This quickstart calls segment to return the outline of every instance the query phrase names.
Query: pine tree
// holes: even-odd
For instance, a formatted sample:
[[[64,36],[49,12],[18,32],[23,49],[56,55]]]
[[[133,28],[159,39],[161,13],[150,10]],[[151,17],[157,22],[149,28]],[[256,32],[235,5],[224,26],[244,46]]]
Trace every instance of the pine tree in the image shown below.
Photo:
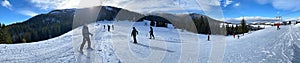
[[[241,32],[243,33],[247,33],[248,32],[248,28],[244,19],[244,17],[241,21],[241,25],[242,29]]]

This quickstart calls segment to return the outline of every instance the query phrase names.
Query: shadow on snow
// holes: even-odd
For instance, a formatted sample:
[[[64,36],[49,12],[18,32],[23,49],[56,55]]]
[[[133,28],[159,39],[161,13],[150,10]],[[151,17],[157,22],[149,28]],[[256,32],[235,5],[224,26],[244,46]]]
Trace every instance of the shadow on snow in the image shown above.
[[[174,52],[176,51],[172,51],[170,50],[157,47],[150,46],[138,43],[136,44],[144,47],[148,47],[155,50],[165,51],[170,52]]]

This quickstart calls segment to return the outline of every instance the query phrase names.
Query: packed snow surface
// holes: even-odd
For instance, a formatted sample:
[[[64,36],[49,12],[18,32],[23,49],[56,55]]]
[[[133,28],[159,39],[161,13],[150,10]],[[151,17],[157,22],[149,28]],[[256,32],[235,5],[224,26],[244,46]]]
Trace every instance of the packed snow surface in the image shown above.
[[[15,44],[0,44],[0,62],[3,63],[123,63],[175,63],[179,62],[188,63],[205,63],[212,62],[235,63],[300,63],[300,50],[299,46],[300,40],[300,27],[292,25],[282,26],[280,30],[276,30],[276,27],[266,27],[266,29],[251,32],[241,36],[239,39],[232,36],[211,35],[210,41],[207,41],[207,35],[199,34],[192,33],[187,31],[183,31],[179,29],[175,29],[171,27],[167,28],[163,27],[154,27],[154,31],[155,39],[149,39],[149,21],[148,26],[144,26],[144,22],[115,21],[100,21],[102,22],[93,23],[88,25],[89,29],[93,36],[91,36],[92,46],[93,50],[86,49],[87,43],[82,54],[78,52],[82,39],[81,31],[82,27],[78,27],[71,31],[58,37],[47,40],[36,42],[31,43]],[[131,36],[130,35],[133,26],[136,27],[139,32],[137,37],[138,44],[134,44]],[[103,29],[103,25],[114,25],[114,30],[109,31],[108,33],[107,29]]]

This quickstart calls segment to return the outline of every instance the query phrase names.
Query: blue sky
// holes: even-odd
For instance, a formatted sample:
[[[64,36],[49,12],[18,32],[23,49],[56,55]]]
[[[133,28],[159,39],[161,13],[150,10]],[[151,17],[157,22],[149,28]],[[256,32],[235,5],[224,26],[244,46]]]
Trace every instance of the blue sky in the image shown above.
[[[0,13],[0,22],[2,23],[9,24],[17,22],[21,22],[26,20],[38,14],[47,13],[52,10],[56,9],[79,8],[92,6],[105,5],[114,6],[127,9],[133,11],[143,13],[161,12],[180,13],[192,13],[190,12],[204,14],[216,19],[233,22],[238,21],[244,17],[247,21],[248,20],[274,19],[275,16],[283,16],[284,20],[300,20],[300,0],[89,0],[89,2],[83,2],[87,0],[84,0],[81,2],[78,0],[1,0]],[[94,3],[99,2],[101,3]]]
[[[24,0],[11,0],[13,1],[9,0],[2,0],[0,8],[0,21],[1,23],[10,24],[16,22],[21,22],[26,20],[38,14],[45,13],[49,12],[51,9],[41,9],[37,7],[34,6],[34,4],[32,4],[28,1]]]

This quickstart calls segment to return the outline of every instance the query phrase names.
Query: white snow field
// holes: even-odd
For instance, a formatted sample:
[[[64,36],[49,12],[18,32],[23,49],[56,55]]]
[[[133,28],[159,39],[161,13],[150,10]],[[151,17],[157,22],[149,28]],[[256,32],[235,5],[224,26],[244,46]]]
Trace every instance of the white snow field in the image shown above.
[[[82,41],[81,28],[83,27],[79,27],[67,33],[55,38],[47,40],[37,42],[20,44],[0,44],[0,62],[3,63],[179,63],[207,63],[212,62],[235,63],[300,63],[300,43],[300,27],[292,25],[285,26],[281,26],[281,30],[276,30],[276,27],[268,27],[262,30],[256,31],[246,34],[239,39],[235,38],[231,36],[211,35],[211,41],[207,41],[207,35],[193,33],[185,31],[183,32],[179,29],[159,27],[154,27],[154,31],[155,39],[149,39],[149,26],[144,26],[144,22],[140,22],[118,21],[104,21],[106,22],[100,21],[102,22],[93,23],[88,25],[90,32],[94,34],[91,38],[93,50],[88,50],[86,46],[85,46],[83,54],[79,53],[79,48]],[[133,44],[132,38],[130,35],[133,26],[135,26],[139,32],[137,40],[139,44]],[[103,29],[103,25],[107,25],[107,24],[111,25],[114,24],[114,30],[108,33],[107,29]]]

